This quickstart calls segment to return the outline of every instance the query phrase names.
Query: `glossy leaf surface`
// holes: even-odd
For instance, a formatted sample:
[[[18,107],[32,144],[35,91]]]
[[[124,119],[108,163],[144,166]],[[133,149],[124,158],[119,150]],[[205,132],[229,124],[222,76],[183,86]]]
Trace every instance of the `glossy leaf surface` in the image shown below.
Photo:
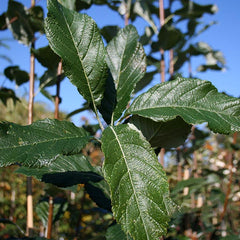
[[[95,104],[95,105],[99,104],[103,96],[106,76],[105,49],[99,31],[95,22],[89,16],[72,11],[64,7],[56,0],[48,1],[48,16],[45,21],[45,27],[46,33],[50,46],[63,60],[63,67],[65,74],[78,89],[79,91],[87,101]]]
[[[199,124],[207,122],[209,127],[213,132],[226,134],[237,131],[240,131],[240,99],[235,98],[219,93],[215,87],[210,82],[197,79],[189,79],[179,78],[175,80],[157,85],[152,88],[147,92],[136,98],[128,110],[126,115],[129,114],[139,115],[143,117],[149,118],[155,121],[168,121],[180,116],[185,121],[190,124]]]
[[[142,46],[138,41],[138,34],[136,30],[132,25],[127,25],[124,29],[120,30],[115,38],[108,44],[107,49],[107,53],[106,60],[112,74],[114,80],[115,86],[117,93],[117,102],[116,107],[114,111],[114,120],[117,120],[121,116],[127,105],[130,99],[131,94],[135,88],[136,84],[144,75],[146,68],[146,63],[144,50]]]
[[[134,239],[143,240],[148,239],[157,240],[162,234],[166,233],[167,225],[170,211],[173,210],[173,205],[169,197],[168,185],[165,173],[162,167],[158,162],[157,158],[154,152],[139,130],[133,124],[125,124],[114,127],[109,127],[103,132],[102,141],[102,148],[105,155],[105,159],[103,167],[104,175],[110,187],[111,192],[112,206],[113,213],[116,219],[122,226],[123,230],[131,235]]]
[[[12,123],[0,123],[0,166],[7,166],[16,163],[20,163],[24,166],[33,167],[40,167],[49,164],[61,155],[67,155],[79,153],[89,140],[88,133],[84,129],[76,127],[74,124],[64,121],[46,119],[39,121],[27,126],[22,126]]]

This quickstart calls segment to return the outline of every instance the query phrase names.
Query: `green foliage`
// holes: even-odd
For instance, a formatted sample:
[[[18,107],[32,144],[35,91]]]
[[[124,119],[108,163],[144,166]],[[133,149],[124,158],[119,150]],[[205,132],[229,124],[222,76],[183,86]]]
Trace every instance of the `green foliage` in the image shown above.
[[[167,51],[174,48],[175,60],[175,73],[193,56],[205,56],[206,63],[199,66],[198,71],[221,70],[225,64],[222,53],[213,49],[206,42],[192,43],[193,39],[212,24],[205,24],[198,32],[199,20],[205,13],[212,14],[216,11],[215,5],[200,5],[191,1],[179,1],[181,7],[173,12],[170,7],[165,11],[167,19],[159,31],[155,19],[158,9],[153,1],[64,0],[48,0],[48,14],[43,25],[43,9],[37,6],[27,9],[17,1],[9,1],[8,11],[0,16],[0,24],[3,30],[6,23],[16,39],[27,45],[35,41],[34,32],[45,33],[50,45],[37,49],[32,48],[31,52],[46,69],[40,80],[39,90],[51,99],[45,87],[60,84],[59,77],[67,76],[87,102],[83,106],[69,115],[90,109],[95,113],[98,125],[78,127],[69,122],[48,119],[37,121],[30,125],[24,126],[4,121],[0,125],[0,166],[21,165],[16,173],[34,177],[40,181],[54,185],[59,188],[46,187],[44,199],[38,203],[36,211],[44,226],[47,226],[49,199],[49,195],[54,195],[54,223],[59,220],[63,223],[60,227],[67,237],[80,237],[81,233],[80,227],[86,229],[81,239],[112,239],[157,240],[169,231],[170,238],[185,239],[188,226],[183,226],[178,222],[190,219],[188,223],[198,218],[201,225],[191,228],[200,233],[199,226],[203,226],[200,234],[212,232],[218,234],[218,227],[210,222],[215,218],[210,210],[223,206],[225,200],[223,190],[216,188],[216,184],[225,183],[224,170],[206,168],[205,159],[212,159],[213,155],[207,155],[206,150],[213,147],[206,144],[206,139],[209,135],[195,128],[190,136],[192,125],[207,123],[210,130],[216,133],[228,134],[240,130],[240,100],[220,93],[210,82],[180,77],[174,80],[156,85],[132,100],[133,93],[143,90],[160,70],[159,60],[153,54],[161,48]],[[117,26],[106,26],[100,30],[92,18],[76,11],[89,8],[92,4],[106,5],[133,21],[139,16],[150,24],[140,38],[134,25],[129,25],[122,29]],[[174,157],[180,166],[190,164],[197,149],[202,155],[202,176],[194,177],[177,182],[175,177],[169,174],[169,183],[165,171],[158,161],[156,154],[160,148],[165,148],[170,159]],[[15,65],[4,69],[5,76],[20,85],[28,80],[28,74]],[[200,215],[196,206],[190,213],[190,198],[195,199],[197,194],[207,196],[201,212],[205,214]],[[0,99],[6,106],[10,98],[15,104],[18,99],[12,89],[0,88]],[[85,205],[97,212],[95,219],[84,216]],[[183,212],[173,214],[177,208],[175,202],[183,201]],[[88,232],[89,225],[93,229],[102,228],[98,236]],[[183,33],[177,25],[187,21],[187,32]],[[62,60],[64,73],[58,77],[57,66]],[[68,199],[71,192],[81,197],[78,199]],[[7,113],[5,121],[18,121],[13,114],[9,120]],[[148,45],[150,49],[147,56],[142,45]],[[228,148],[240,149],[237,144],[232,145],[228,144]],[[199,174],[198,169],[193,167],[194,174]],[[99,162],[93,160],[97,153]],[[107,42],[105,47],[101,33]],[[7,219],[4,224],[13,224]],[[153,67],[146,72],[147,65]],[[105,120],[106,126],[101,121],[101,117]],[[172,154],[177,147],[177,155]],[[229,230],[229,236],[235,234]],[[240,190],[236,186],[235,193]],[[169,185],[172,189],[170,194]]]
[[[173,210],[173,204],[169,197],[167,180],[164,172],[160,164],[158,163],[157,158],[153,150],[151,150],[150,145],[144,138],[141,133],[131,124],[108,128],[103,132],[102,141],[102,148],[105,155],[105,159],[103,167],[105,177],[111,189],[112,209],[115,217],[122,225],[125,232],[129,233],[135,239],[158,239],[161,235],[166,233],[167,223],[170,214]]]
[[[76,85],[79,91],[88,102],[94,105],[98,105],[103,97],[103,93],[104,89],[106,72],[105,54],[105,50],[99,31],[95,22],[87,15],[77,13],[66,8],[61,5],[56,1],[48,1],[48,7],[49,11],[45,23],[46,34],[51,48],[63,59],[63,68],[66,76],[71,80],[74,85]]]
[[[214,132],[228,134],[240,130],[240,120],[239,116],[240,110],[239,106],[240,100],[217,92],[217,89],[209,82],[196,79],[187,79],[179,78],[173,81],[160,84],[153,87],[147,92],[135,99],[125,115],[135,114],[157,121],[169,121],[179,116],[183,118],[183,120],[190,124],[199,124],[207,122],[210,129]]]
[[[82,128],[78,128],[71,123],[62,121],[46,119],[33,123],[32,125],[23,127],[12,123],[1,123],[1,133],[0,131],[1,140],[0,149],[1,155],[0,166],[6,166],[17,163],[20,163],[24,166],[37,167],[48,165],[57,158],[62,155],[75,154],[79,153],[84,146],[86,145],[90,138],[87,132]]]

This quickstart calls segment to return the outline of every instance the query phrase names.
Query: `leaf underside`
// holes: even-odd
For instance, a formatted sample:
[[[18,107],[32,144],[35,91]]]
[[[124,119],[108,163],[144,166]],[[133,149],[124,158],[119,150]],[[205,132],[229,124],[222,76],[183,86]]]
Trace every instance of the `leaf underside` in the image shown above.
[[[240,131],[240,99],[228,96],[217,91],[217,90],[210,82],[197,79],[193,79],[177,78],[176,80],[156,85],[147,92],[141,95],[135,99],[125,115],[133,114],[152,119],[154,121],[168,121],[174,119],[179,116],[185,121],[190,124],[200,124],[207,122],[210,129],[211,130],[216,133],[228,134],[232,132]]]
[[[19,173],[24,174],[28,176],[33,176],[39,180],[47,183],[51,183],[59,187],[67,187],[72,186],[78,184],[82,184],[86,183],[90,181],[95,182],[101,181],[103,178],[95,169],[84,155],[78,154],[71,156],[64,156],[62,155],[48,165],[40,168],[33,168],[21,167],[15,172]]]
[[[102,148],[105,155],[105,159],[103,167],[104,175],[110,187],[111,192],[112,206],[113,213],[116,219],[122,226],[123,230],[131,235],[134,239],[143,240],[147,239],[158,240],[160,236],[166,232],[170,211],[173,210],[173,205],[169,197],[168,185],[165,173],[162,167],[158,162],[157,158],[154,152],[139,130],[133,124],[124,124],[114,127],[109,127],[103,132],[102,141]]]

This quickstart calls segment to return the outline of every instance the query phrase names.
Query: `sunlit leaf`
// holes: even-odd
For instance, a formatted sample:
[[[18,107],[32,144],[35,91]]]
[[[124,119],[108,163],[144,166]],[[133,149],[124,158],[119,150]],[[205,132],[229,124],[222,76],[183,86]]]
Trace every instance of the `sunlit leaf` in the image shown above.
[[[115,88],[117,92],[117,102],[116,107],[114,111],[114,120],[118,119],[122,114],[126,107],[130,99],[131,94],[135,88],[136,84],[144,75],[146,68],[146,63],[145,54],[142,45],[138,41],[138,35],[136,29],[131,25],[127,25],[124,29],[120,30],[115,38],[108,44],[107,49],[107,55],[106,59],[114,80]]]
[[[111,192],[112,206],[113,213],[116,219],[122,226],[123,230],[131,235],[134,239],[143,240],[147,239],[158,240],[160,236],[166,233],[167,225],[170,213],[175,210],[169,196],[168,185],[165,173],[162,167],[158,162],[157,158],[154,152],[139,130],[133,124],[124,124],[114,127],[109,127],[103,132],[102,141],[102,148],[105,155],[105,159],[103,167],[104,175],[110,187]]]
[[[126,115],[129,114],[139,115],[143,117],[149,118],[155,121],[168,121],[180,116],[185,121],[190,124],[199,124],[207,122],[209,127],[213,132],[226,134],[237,131],[240,131],[240,99],[227,96],[218,92],[217,90],[210,82],[197,79],[186,79],[178,77],[178,79],[168,82],[156,85],[147,92],[137,97],[127,111]]]
[[[48,16],[45,21],[45,27],[46,33],[50,46],[63,60],[63,67],[65,74],[78,89],[79,91],[87,101],[95,105],[99,105],[104,93],[104,88],[106,76],[105,49],[99,31],[95,22],[89,16],[72,11],[64,7],[56,0],[48,1]]]
[[[117,224],[110,226],[107,230],[106,236],[106,240],[131,240],[133,239],[129,236],[126,236],[126,235],[121,228],[122,227],[118,224]]]
[[[39,121],[27,126],[22,126],[12,123],[4,122],[0,124],[0,166],[7,166],[16,163],[20,163],[24,166],[33,167],[40,167],[49,164],[61,155],[70,155],[79,153],[89,140],[90,138],[85,130],[77,127],[70,122],[46,119]]]

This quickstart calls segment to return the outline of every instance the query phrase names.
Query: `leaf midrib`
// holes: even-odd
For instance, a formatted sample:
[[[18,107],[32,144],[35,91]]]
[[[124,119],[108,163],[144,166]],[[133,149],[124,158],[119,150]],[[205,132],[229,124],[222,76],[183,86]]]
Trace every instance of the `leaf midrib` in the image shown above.
[[[234,116],[236,115],[227,114],[227,113],[225,114],[221,112],[213,111],[208,110],[210,109],[197,108],[186,106],[179,106],[169,105],[167,106],[160,106],[147,108],[143,108],[131,111],[131,107],[130,106],[129,113],[131,113],[140,111],[155,110],[161,108],[181,108],[179,109],[185,108],[198,111],[203,111],[217,114],[218,115],[229,116],[234,117],[238,119],[239,118],[240,120],[240,117]],[[163,115],[161,116],[166,116],[167,115]],[[159,114],[161,115],[161,113]]]
[[[112,126],[109,127],[111,128],[116,139],[120,149],[123,156],[124,161],[127,167],[128,171],[129,178],[131,183],[131,187],[132,187],[136,202],[137,202],[137,206],[139,213],[140,217],[141,215],[142,222],[144,226],[145,231],[147,238],[148,240],[149,238],[149,236],[148,236],[145,224],[143,220],[143,217],[142,217],[138,201],[137,194],[135,191],[134,186],[133,188],[133,183],[130,172],[129,171],[128,165],[126,159],[126,157],[123,150],[120,142],[117,135]]]
[[[74,136],[76,137],[72,137],[60,138],[48,140],[36,142],[29,144],[15,145],[10,147],[4,148],[0,148],[0,152],[2,150],[21,148],[25,147],[34,146],[34,145],[37,146],[37,145],[46,143],[55,142],[57,143],[59,141],[71,139],[72,140],[76,139],[90,137],[88,136],[80,136],[82,137]]]
[[[62,14],[63,14],[66,25],[71,37],[72,41],[77,53],[79,61],[82,66],[84,66],[84,65],[80,57],[80,54],[76,45],[72,34],[70,30],[70,26],[69,26],[66,18],[65,15],[61,9]],[[84,67],[82,67],[84,74],[88,87],[91,98],[94,106],[96,106],[95,103],[94,99],[90,85],[88,78],[85,71]],[[85,19],[84,17],[84,25],[86,24]],[[75,18],[75,12],[74,14],[73,21]],[[91,38],[89,46],[91,43],[92,39],[93,38]],[[84,16],[83,14],[82,16]],[[87,56],[87,53],[86,54]]]

